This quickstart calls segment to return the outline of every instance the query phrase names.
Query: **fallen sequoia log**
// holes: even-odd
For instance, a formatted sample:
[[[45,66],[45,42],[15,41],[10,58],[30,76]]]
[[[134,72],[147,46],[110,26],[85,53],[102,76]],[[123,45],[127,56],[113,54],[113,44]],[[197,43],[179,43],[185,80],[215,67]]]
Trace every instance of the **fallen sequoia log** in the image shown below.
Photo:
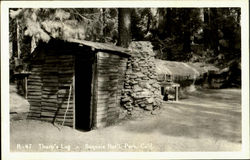
[[[216,67],[210,64],[196,63],[188,63],[172,61],[168,61],[157,59],[155,59],[156,68],[156,72],[158,77],[158,81],[162,82],[167,81],[171,82],[172,81],[181,84],[181,87],[184,87],[189,86],[193,84],[201,84],[208,83],[206,82],[210,73],[219,71],[219,68]]]

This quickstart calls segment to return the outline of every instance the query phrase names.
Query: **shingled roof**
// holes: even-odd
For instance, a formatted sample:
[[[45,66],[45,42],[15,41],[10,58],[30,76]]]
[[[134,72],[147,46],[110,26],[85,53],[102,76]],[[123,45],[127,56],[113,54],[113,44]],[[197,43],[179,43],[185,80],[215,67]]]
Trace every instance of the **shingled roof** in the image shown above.
[[[67,42],[74,43],[78,43],[79,45],[88,46],[98,50],[105,51],[110,51],[117,52],[130,56],[131,54],[129,49],[123,48],[110,43],[104,43],[96,42],[81,40],[72,39],[68,39]]]

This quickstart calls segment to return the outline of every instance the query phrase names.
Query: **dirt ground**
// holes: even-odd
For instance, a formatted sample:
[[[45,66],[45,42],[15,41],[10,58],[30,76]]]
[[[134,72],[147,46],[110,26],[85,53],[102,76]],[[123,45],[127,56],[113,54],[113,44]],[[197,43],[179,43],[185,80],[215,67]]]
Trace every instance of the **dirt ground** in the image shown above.
[[[160,115],[152,115],[147,117],[136,119],[123,121],[113,126],[85,132],[72,129],[68,127],[63,127],[60,129],[52,124],[44,122],[29,120],[12,120],[10,123],[10,139],[11,151],[40,152],[53,152],[68,151],[72,152],[91,151],[111,151],[130,152],[139,151],[170,152],[199,151],[241,151],[241,90],[237,89],[221,89],[219,90],[198,90],[189,94],[185,99],[182,99],[178,102],[164,102]]]

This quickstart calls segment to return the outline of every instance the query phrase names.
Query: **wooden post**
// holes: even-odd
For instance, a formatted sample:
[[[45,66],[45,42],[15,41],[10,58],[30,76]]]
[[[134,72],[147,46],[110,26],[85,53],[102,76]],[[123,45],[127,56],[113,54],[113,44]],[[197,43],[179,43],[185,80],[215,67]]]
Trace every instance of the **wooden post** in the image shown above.
[[[165,86],[161,86],[161,93],[164,97],[165,93]]]
[[[17,34],[16,37],[17,35],[17,58],[20,59],[21,52],[20,43],[20,35],[19,31],[20,33],[19,24],[18,20],[16,20],[16,24],[17,26],[16,30]]]
[[[28,92],[27,83],[27,76],[25,76],[24,81],[25,84],[24,85],[25,89],[24,87],[24,91],[25,99],[27,99]]]
[[[92,126],[90,127],[95,128],[97,127],[97,111],[98,95],[98,55],[99,57],[98,53],[95,53],[95,57],[93,65],[92,76],[91,93],[91,106],[92,114],[91,112],[92,120]]]
[[[175,86],[175,101],[178,101],[178,86]]]
[[[75,58],[77,57],[74,57],[73,63],[74,61],[73,67],[74,65],[73,69],[74,67],[74,71],[73,75],[74,73],[73,78],[73,85],[72,90],[73,88],[73,129],[75,129],[75,123],[76,119],[75,116],[76,115],[75,111],[76,113],[75,108],[75,103],[76,105],[75,100],[75,70],[76,72],[75,65],[76,67],[75,62],[76,64]]]

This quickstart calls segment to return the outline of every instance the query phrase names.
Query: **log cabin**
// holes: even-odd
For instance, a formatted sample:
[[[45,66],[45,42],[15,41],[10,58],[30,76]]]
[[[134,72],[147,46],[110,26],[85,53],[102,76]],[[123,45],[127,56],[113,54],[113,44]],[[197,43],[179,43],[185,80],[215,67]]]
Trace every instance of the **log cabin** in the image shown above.
[[[86,41],[72,40],[63,41],[54,39],[49,41],[48,43],[40,43],[32,53],[32,59],[30,62],[30,75],[28,78],[28,100],[30,104],[30,110],[28,116],[29,119],[41,120],[72,127],[81,130],[89,130],[110,125],[118,120],[121,108],[120,104],[121,94],[124,84],[124,80],[128,57],[130,57],[130,53],[128,49],[123,48],[103,43],[99,43]]]

